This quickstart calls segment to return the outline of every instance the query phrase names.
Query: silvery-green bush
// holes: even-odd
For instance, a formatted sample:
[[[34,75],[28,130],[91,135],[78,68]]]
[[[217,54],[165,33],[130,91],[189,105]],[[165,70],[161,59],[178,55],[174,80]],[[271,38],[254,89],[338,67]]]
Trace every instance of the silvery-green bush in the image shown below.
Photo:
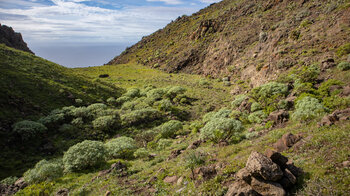
[[[201,139],[208,140],[210,140],[216,143],[217,143],[223,140],[227,140],[234,136],[238,135],[243,131],[243,127],[241,122],[240,121],[228,118],[214,118],[211,120],[201,129],[200,134]]]
[[[109,157],[112,158],[132,158],[132,157],[134,153],[137,149],[137,146],[135,140],[129,137],[122,136],[111,140],[109,141],[105,144],[108,154]]]
[[[176,120],[171,120],[161,125],[160,130],[161,130],[161,134],[160,132],[162,138],[170,138],[174,136],[175,136],[176,132],[183,128],[183,126],[181,122]]]
[[[121,117],[123,123],[127,125],[138,125],[144,123],[148,123],[162,118],[162,114],[157,110],[152,108],[144,108],[146,109],[135,110],[125,114]]]
[[[13,126],[13,132],[19,134],[22,140],[29,140],[45,132],[48,129],[42,124],[37,122],[26,120],[15,123]]]
[[[29,182],[30,183],[37,183],[45,181],[51,181],[62,176],[63,174],[63,167],[62,160],[58,159],[59,160],[52,160],[48,161],[46,160],[42,160],[36,164],[34,168],[30,169],[23,174],[25,181]]]
[[[138,149],[134,152],[134,156],[137,158],[147,158],[149,155],[150,154],[148,150],[144,148],[140,148]]]
[[[99,130],[106,132],[113,132],[120,124],[119,118],[117,118],[114,116],[101,116],[103,117],[99,117],[93,121],[92,120],[92,124],[94,128],[94,129]]]
[[[64,169],[67,171],[81,171],[83,170],[97,167],[104,163],[105,163],[106,155],[106,150],[104,144],[102,143],[103,142],[86,140],[82,142],[75,145],[71,147],[64,153],[63,160]]]
[[[253,102],[251,106],[251,112],[255,112],[262,109],[261,104],[257,102]]]
[[[299,100],[298,100],[295,106],[295,111],[292,115],[292,119],[295,121],[306,121],[311,120],[317,117],[322,116],[325,112],[326,108],[320,103],[318,99],[311,97],[307,96],[303,98]]]
[[[257,124],[263,123],[261,122],[267,118],[267,115],[261,110],[251,113],[248,117],[248,120],[252,123],[259,123]]]
[[[248,98],[248,96],[244,94],[241,94],[236,96],[234,101],[232,101],[231,106],[234,108],[236,108],[240,106],[244,100]]]

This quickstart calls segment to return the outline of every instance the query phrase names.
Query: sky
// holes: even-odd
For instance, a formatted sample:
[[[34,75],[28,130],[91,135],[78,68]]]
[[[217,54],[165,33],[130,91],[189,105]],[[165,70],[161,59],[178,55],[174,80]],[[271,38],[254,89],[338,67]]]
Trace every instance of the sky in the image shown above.
[[[128,46],[130,46],[138,41],[143,37],[152,33],[184,14],[189,15],[219,0],[0,0],[0,24],[10,26],[17,32],[20,32],[31,50],[39,56],[68,67],[81,67],[102,65],[107,62],[120,53]]]

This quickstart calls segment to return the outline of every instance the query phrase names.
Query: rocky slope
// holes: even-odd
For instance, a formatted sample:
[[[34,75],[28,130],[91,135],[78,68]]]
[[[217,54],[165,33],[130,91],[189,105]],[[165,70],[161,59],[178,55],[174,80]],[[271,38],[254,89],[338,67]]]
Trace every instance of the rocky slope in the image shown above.
[[[9,27],[5,25],[1,25],[0,23],[0,43],[2,43],[6,45],[7,46],[20,50],[34,54],[28,47],[26,43],[23,40],[21,33],[18,33],[13,30],[12,27]]]
[[[162,29],[144,38],[139,42],[126,50],[119,56],[110,61],[109,64],[118,64],[130,62],[136,62],[171,72],[182,72],[200,74],[216,77],[231,76],[236,80],[240,79],[246,81],[251,85],[255,87],[271,79],[275,79],[278,75],[293,66],[308,65],[315,63],[320,63],[327,58],[341,57],[341,54],[337,53],[337,49],[346,43],[350,42],[350,12],[349,1],[343,0],[330,1],[326,0],[319,1],[303,0],[294,1],[288,0],[253,1],[249,0],[223,0],[204,9],[190,16],[183,16],[172,22]]]

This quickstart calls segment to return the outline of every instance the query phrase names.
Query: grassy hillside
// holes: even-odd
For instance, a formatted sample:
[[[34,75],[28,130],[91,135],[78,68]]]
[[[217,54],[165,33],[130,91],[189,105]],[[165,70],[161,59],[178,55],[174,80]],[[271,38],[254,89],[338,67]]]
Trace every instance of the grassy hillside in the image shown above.
[[[223,0],[204,9],[190,16],[182,16],[162,29],[146,37],[109,62],[109,64],[118,64],[130,62],[135,62],[171,72],[181,72],[201,74],[214,77],[232,76],[234,80],[241,79],[254,86],[258,86],[270,79],[276,79],[278,75],[293,66],[311,65],[316,62],[320,63],[328,58],[332,58],[338,61],[346,59],[337,49],[343,45],[350,42],[350,28],[349,23],[350,4],[349,0],[339,0],[331,1],[327,0],[317,1],[312,0],[286,1]]]

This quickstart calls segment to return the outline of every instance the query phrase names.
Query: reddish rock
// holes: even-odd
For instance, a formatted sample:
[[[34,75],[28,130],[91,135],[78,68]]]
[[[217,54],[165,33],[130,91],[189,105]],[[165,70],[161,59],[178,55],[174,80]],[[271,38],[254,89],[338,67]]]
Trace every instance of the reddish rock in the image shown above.
[[[177,178],[178,180],[177,176],[168,176],[166,177],[165,177],[163,181],[167,183],[173,183],[177,182]]]
[[[251,180],[251,173],[245,168],[244,168],[240,170],[235,174],[236,178],[243,180],[247,183],[250,184]]]
[[[277,181],[282,178],[283,174],[283,173],[279,166],[276,164],[270,159],[264,155],[260,153],[256,152],[252,152],[247,161],[246,165],[246,169],[254,176],[260,177],[260,175],[263,179],[273,181]]]
[[[283,110],[278,110],[280,111],[275,111],[270,114],[268,118],[268,120],[273,121],[275,125],[281,124],[287,121],[288,121],[289,115],[289,113],[288,112]]]
[[[197,140],[195,141],[186,148],[188,149],[195,149],[199,147],[202,142],[202,140]]]
[[[286,194],[285,190],[283,188],[279,183],[267,181],[262,179],[256,178],[253,177],[250,185],[253,189],[254,190],[258,193],[265,196],[285,196]]]
[[[174,159],[175,158],[181,154],[183,152],[180,150],[173,150],[168,158],[168,160]]]
[[[271,160],[282,168],[285,168],[286,166],[287,161],[288,163],[288,158],[284,156],[278,152],[274,151],[270,149],[267,149],[265,153],[266,156],[271,159]]]
[[[343,89],[342,94],[341,92],[340,96],[349,96],[350,94],[350,86],[345,86]]]
[[[336,66],[335,62],[333,58],[328,58],[322,61],[321,69],[323,70],[323,71],[327,69],[329,69],[335,66]]]
[[[61,189],[56,192],[55,196],[68,196],[69,194],[69,190],[65,188],[63,189]]]
[[[202,176],[203,179],[206,180],[213,178],[215,175],[216,177],[217,172],[215,168],[215,165],[211,165],[209,166],[205,166],[197,168],[194,171],[195,175],[200,176]]]
[[[242,180],[238,180],[234,182],[234,183],[230,185],[228,190],[225,196],[259,196],[259,194],[255,191],[253,190],[251,186],[244,181]]]

